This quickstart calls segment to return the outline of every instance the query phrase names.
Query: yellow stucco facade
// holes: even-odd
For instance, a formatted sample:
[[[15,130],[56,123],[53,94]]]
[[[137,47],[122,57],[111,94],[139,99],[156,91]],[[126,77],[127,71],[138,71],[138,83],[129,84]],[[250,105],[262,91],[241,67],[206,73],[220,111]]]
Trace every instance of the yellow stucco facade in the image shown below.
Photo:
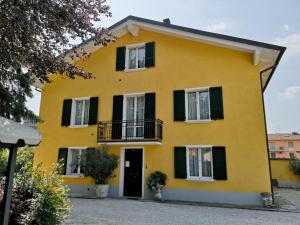
[[[57,162],[59,148],[76,146],[97,147],[97,125],[82,128],[61,127],[63,99],[90,96],[99,96],[98,121],[112,121],[113,96],[130,93],[151,92],[156,92],[156,117],[163,121],[163,139],[161,145],[136,145],[144,148],[144,181],[146,189],[146,179],[150,173],[159,170],[168,175],[166,189],[175,189],[243,193],[253,193],[270,192],[271,190],[263,107],[259,68],[253,64],[253,58],[252,54],[180,38],[140,29],[139,33],[136,37],[128,33],[115,42],[94,52],[90,58],[77,63],[85,69],[94,74],[95,79],[85,80],[81,78],[72,79],[62,79],[59,75],[51,76],[51,82],[43,87],[41,100],[40,115],[44,121],[38,127],[43,137],[41,144],[36,148],[34,164],[43,163],[43,168],[49,170],[51,164]],[[188,145],[203,145],[226,146],[227,180],[208,182],[197,182],[174,178],[174,146],[185,146]],[[177,122],[173,120],[173,90],[200,87],[211,87],[213,86],[222,86],[223,92],[224,119],[201,123]],[[116,48],[124,45],[155,41],[155,67],[133,72],[115,71]],[[65,178],[66,184],[90,184],[91,180],[87,178]],[[120,167],[115,171],[116,177],[110,180],[111,186],[119,186]],[[109,147],[111,152],[119,155],[123,145]]]

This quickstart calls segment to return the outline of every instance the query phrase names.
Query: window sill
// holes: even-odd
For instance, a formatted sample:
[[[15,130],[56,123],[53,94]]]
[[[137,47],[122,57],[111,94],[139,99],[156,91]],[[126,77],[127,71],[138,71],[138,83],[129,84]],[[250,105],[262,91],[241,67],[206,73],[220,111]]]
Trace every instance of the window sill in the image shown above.
[[[65,178],[84,178],[84,175],[82,174],[72,174],[68,175],[64,175]]]
[[[145,67],[143,68],[129,69],[125,69],[124,72],[134,72],[141,71],[145,70]]]
[[[213,120],[209,119],[207,120],[189,120],[183,121],[186,123],[208,123],[212,121]]]
[[[196,182],[212,182],[216,181],[212,178],[188,178],[185,180],[189,181]]]
[[[69,128],[84,128],[88,127],[88,125],[70,125]]]

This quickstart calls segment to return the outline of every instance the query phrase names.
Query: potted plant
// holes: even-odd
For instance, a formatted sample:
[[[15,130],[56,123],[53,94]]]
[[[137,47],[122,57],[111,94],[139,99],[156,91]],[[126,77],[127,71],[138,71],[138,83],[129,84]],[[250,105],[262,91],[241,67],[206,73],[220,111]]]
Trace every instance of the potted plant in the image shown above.
[[[118,161],[119,157],[113,154],[109,153],[107,146],[103,146],[98,149],[87,149],[87,150],[84,162],[84,172],[85,176],[89,176],[90,177],[94,180],[96,187],[96,197],[99,198],[104,198],[108,196],[109,187],[108,183],[108,179],[114,177],[113,172],[117,167],[118,165]]]
[[[151,191],[155,191],[155,195],[154,195],[157,200],[161,200],[162,199],[162,195],[161,191],[166,184],[167,175],[159,171],[157,171],[155,172],[150,174],[147,181],[148,187]]]

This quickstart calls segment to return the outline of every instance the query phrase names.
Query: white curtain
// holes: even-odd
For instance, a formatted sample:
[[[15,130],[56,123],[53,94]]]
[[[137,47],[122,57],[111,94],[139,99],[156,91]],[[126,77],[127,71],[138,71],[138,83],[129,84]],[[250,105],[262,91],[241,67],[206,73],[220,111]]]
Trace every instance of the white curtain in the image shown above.
[[[81,125],[82,123],[81,124],[82,120],[82,115],[83,105],[83,101],[75,101],[76,104],[75,109],[76,107],[75,112],[75,125]]]
[[[144,135],[144,109],[145,97],[143,96],[139,96],[138,95],[137,100],[136,121],[137,119],[136,128],[136,136],[139,137],[143,137]]]
[[[211,172],[212,170],[211,165],[212,157],[211,148],[201,148],[201,156],[202,172],[202,176],[205,177],[210,177],[212,176],[212,172]]]
[[[145,47],[142,47],[138,48],[138,68],[144,68],[145,66]]]
[[[127,105],[126,112],[127,128],[126,133],[127,137],[133,137],[134,121],[134,97],[127,97]]]
[[[209,119],[209,99],[208,92],[207,90],[205,91],[200,91],[199,94],[199,99],[200,115],[200,119]]]
[[[196,148],[190,148],[189,151],[189,168],[190,176],[199,176],[199,166],[198,149]]]
[[[136,67],[136,48],[131,48],[133,49],[129,49],[129,69],[135,69]]]
[[[197,105],[196,92],[191,92],[189,93],[188,94],[188,119],[191,120],[197,120]]]
[[[90,102],[89,100],[85,100],[84,103],[85,104],[84,107],[84,119],[83,124],[88,124],[89,118],[89,114]]]

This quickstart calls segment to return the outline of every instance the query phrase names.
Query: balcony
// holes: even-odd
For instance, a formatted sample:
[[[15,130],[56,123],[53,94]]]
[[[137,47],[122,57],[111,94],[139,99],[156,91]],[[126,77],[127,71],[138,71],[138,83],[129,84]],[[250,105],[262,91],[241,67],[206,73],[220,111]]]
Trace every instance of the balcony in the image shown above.
[[[163,136],[163,122],[159,119],[148,119],[146,120],[134,120],[112,121],[99,121],[98,123],[97,138],[97,142],[101,144],[115,145],[126,144],[150,144],[148,145],[157,144],[161,144]]]

